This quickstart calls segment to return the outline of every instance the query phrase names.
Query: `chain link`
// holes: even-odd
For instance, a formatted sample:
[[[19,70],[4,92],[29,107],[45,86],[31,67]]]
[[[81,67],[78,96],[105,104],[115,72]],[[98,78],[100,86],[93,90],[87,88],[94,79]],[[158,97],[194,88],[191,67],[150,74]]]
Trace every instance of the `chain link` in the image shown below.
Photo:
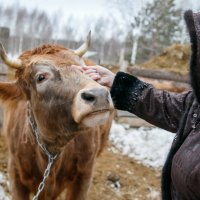
[[[40,194],[43,190],[45,185],[46,180],[48,177],[50,173],[51,169],[51,168],[56,157],[49,156],[48,159],[48,164],[46,169],[45,170],[44,175],[43,173],[43,178],[42,183],[41,181],[38,187],[38,188],[36,195],[31,199],[34,200],[38,200],[38,198]]]
[[[28,113],[29,124],[30,124],[32,129],[38,145],[48,157],[48,163],[43,175],[43,179],[40,183],[38,187],[38,189],[36,195],[31,199],[34,200],[38,200],[38,198],[40,194],[43,190],[45,185],[46,180],[48,177],[50,173],[53,163],[57,156],[57,153],[56,155],[52,155],[47,149],[45,145],[40,141],[39,135],[39,131],[35,121],[33,117],[31,112],[32,112],[30,107],[30,103],[28,101],[27,105]]]

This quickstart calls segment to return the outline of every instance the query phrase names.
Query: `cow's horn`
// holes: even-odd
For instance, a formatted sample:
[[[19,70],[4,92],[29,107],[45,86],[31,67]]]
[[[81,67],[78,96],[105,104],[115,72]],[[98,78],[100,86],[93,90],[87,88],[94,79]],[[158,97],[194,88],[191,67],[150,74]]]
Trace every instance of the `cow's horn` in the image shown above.
[[[22,68],[22,63],[20,59],[13,59],[9,58],[1,42],[0,45],[0,56],[4,63],[10,67],[13,68],[17,69]]]
[[[86,39],[85,43],[81,45],[78,49],[74,50],[75,54],[76,54],[81,57],[87,52],[90,45],[91,37],[91,31],[90,31]]]

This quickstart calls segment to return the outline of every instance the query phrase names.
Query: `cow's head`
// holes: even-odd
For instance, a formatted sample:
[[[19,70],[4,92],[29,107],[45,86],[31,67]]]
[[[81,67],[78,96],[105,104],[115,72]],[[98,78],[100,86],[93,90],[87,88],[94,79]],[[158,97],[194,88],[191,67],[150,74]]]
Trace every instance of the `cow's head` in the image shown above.
[[[0,88],[0,98],[5,102],[11,102],[26,101],[30,103],[31,109],[41,134],[42,139],[47,142],[56,141],[59,137],[60,139],[57,143],[65,143],[67,138],[69,138],[71,133],[106,123],[113,109],[113,105],[109,91],[107,88],[100,85],[72,65],[80,65],[83,61],[82,55],[87,51],[89,40],[88,38],[85,44],[75,51],[56,45],[44,45],[33,50],[22,53],[17,60],[11,60],[5,52],[3,46],[0,47],[0,55],[5,64],[16,70],[16,81],[12,83],[1,83],[3,84]],[[85,65],[93,64],[91,61],[85,60]],[[2,91],[1,87],[5,87]]]

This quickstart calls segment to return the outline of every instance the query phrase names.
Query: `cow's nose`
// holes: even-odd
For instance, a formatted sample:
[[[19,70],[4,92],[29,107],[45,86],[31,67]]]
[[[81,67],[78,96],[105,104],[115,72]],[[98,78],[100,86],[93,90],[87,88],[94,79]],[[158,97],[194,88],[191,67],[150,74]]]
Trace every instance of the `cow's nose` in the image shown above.
[[[81,93],[81,98],[87,103],[89,103],[95,105],[100,105],[104,104],[104,105],[108,103],[109,101],[109,94],[108,90],[107,90],[103,88],[97,88],[95,89],[87,90]]]
[[[92,93],[89,91],[88,92],[84,92],[81,94],[81,98],[87,102],[91,103],[95,103],[96,101],[96,96]]]

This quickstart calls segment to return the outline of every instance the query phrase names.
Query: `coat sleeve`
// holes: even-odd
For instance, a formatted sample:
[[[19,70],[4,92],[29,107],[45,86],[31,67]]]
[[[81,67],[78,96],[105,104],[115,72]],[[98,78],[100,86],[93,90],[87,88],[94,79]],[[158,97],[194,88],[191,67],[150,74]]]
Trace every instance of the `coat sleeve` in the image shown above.
[[[186,92],[182,93],[174,93],[155,89],[152,85],[143,82],[131,75],[122,72],[118,72],[114,80],[111,90],[111,96],[116,109],[129,111],[134,114],[152,124],[163,129],[173,132],[177,132],[181,118],[185,111],[186,105],[191,99],[191,91]]]

